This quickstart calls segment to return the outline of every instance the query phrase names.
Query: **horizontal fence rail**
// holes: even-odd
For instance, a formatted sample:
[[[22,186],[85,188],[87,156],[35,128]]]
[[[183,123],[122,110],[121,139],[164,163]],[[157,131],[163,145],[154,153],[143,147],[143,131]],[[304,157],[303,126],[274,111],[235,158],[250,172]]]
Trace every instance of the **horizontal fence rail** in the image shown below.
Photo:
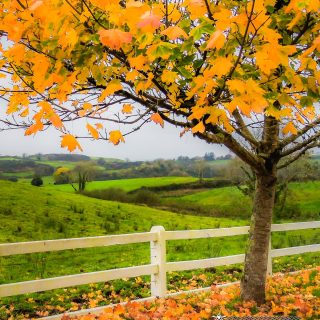
[[[76,249],[130,244],[146,242],[150,242],[150,250],[151,264],[138,266],[71,275],[63,276],[52,278],[14,283],[0,285],[0,297],[4,297],[68,287],[73,286],[107,281],[124,278],[135,277],[145,275],[151,275],[151,297],[159,296],[162,297],[167,294],[167,283],[166,276],[167,272],[189,270],[235,264],[244,262],[245,255],[241,254],[197,260],[170,262],[166,262],[166,242],[169,241],[232,236],[243,235],[247,235],[249,231],[249,226],[226,228],[195,230],[173,231],[167,231],[161,226],[152,227],[151,232],[93,237],[52,240],[0,244],[0,256],[9,256],[13,255]],[[272,274],[272,258],[303,253],[320,251],[320,244],[307,245],[303,246],[275,249],[271,250],[271,240],[269,246],[268,274]],[[313,221],[311,222],[288,223],[282,224],[273,224],[271,228],[271,232],[277,232],[320,228],[320,221]]]
[[[107,281],[119,279],[123,278],[136,277],[144,275],[148,275],[158,272],[158,265],[142,265],[142,266],[114,269],[102,271],[72,275],[58,277],[38,280],[21,282],[17,283],[8,284],[0,287],[0,296],[9,296],[28,293],[31,293],[49,290],[74,286]]]
[[[0,244],[0,256],[7,256],[21,254],[34,253],[65,250],[74,249],[87,248],[108,246],[147,242],[156,240],[156,234],[149,232],[139,233],[118,235],[102,236],[94,237],[78,238],[51,240],[40,241]]]

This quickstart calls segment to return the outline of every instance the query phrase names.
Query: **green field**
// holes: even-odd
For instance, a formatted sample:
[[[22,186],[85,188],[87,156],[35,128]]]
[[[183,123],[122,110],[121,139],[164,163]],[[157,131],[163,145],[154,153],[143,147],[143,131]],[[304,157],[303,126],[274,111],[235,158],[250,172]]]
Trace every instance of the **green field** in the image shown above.
[[[198,204],[211,209],[213,214],[221,215],[221,213],[227,216],[235,216],[244,217],[250,215],[252,205],[249,197],[243,195],[243,193],[235,187],[224,187],[195,193],[181,197],[177,197],[172,201],[183,202],[188,202]],[[294,219],[300,221],[308,219],[319,220],[320,216],[320,181],[298,183],[296,182],[289,184],[289,190],[286,203],[287,203],[287,210],[294,208],[296,213]],[[284,211],[284,220],[288,219]]]
[[[95,199],[72,193],[67,193],[53,187],[34,187],[30,185],[0,181],[0,214],[2,222],[0,226],[0,242],[7,242],[61,238],[79,237],[148,231],[155,225],[163,225],[168,230],[215,228],[242,225],[247,225],[248,221],[241,219],[216,218],[177,214],[171,212],[154,209],[144,206],[139,206]],[[83,270],[90,271],[117,266],[130,265],[137,263],[145,263],[149,260],[147,245],[139,245],[134,248],[140,248],[134,255],[130,255],[118,247],[90,249],[47,254],[53,258],[58,257],[63,260],[71,253],[72,259],[67,259],[57,268],[46,269],[46,275],[51,276],[76,272],[82,266]],[[235,237],[222,239],[179,241],[169,243],[168,259],[196,259],[219,255],[235,254],[242,252],[245,244],[245,237]],[[273,240],[276,247],[302,243],[311,243],[319,241],[319,233],[315,231],[308,231],[302,239],[303,230],[287,234],[281,241],[279,235],[275,235]],[[1,270],[0,281],[4,282],[9,280],[9,275],[16,269],[10,267],[10,262],[18,260],[23,265],[22,261],[27,264],[30,257],[39,255],[30,255],[24,258],[18,257],[2,259],[2,266],[6,266],[8,270]],[[40,275],[31,265],[29,273],[24,274],[16,270],[14,281]],[[112,254],[112,263],[105,258],[101,264],[101,256],[108,254]],[[141,185],[135,180],[135,184],[127,185],[128,190]],[[133,246],[127,246],[129,253]],[[90,259],[85,258],[90,254]],[[197,193],[202,195],[207,193]]]
[[[12,177],[12,176],[20,178],[24,179],[23,178],[31,177],[35,174],[34,173],[33,171],[23,171],[21,172],[14,172],[10,173],[6,172],[7,173],[2,173],[3,176],[8,177]],[[29,179],[30,182],[31,180],[31,178],[27,178]]]
[[[48,165],[54,167],[56,170],[59,167],[64,167],[69,169],[73,169],[77,164],[77,162],[65,161],[61,161],[55,160],[57,161],[43,160],[44,161],[38,160],[34,160],[36,163],[41,164]]]
[[[172,184],[176,184],[194,182],[199,179],[192,177],[153,177],[151,178],[140,178],[126,179],[116,180],[96,181],[88,182],[86,190],[93,190],[111,188],[120,188],[126,191],[130,191],[144,187],[162,186]],[[48,187],[53,188],[61,191],[68,192],[73,192],[74,190],[70,184],[66,184],[64,185],[52,185]]]
[[[244,225],[248,225],[248,220],[236,218],[206,217],[179,214],[147,207],[88,198],[82,195],[64,191],[65,186],[56,186],[34,187],[27,183],[0,181],[0,242],[11,242],[117,234],[148,231],[155,225],[163,225],[166,230],[176,230],[214,228]],[[21,255],[0,258],[0,283],[6,283],[85,272],[89,272],[135,265],[150,263],[149,243],[140,244],[73,250],[58,252]],[[172,261],[198,259],[236,254],[244,252],[246,236],[235,237],[178,241],[169,241],[167,245],[167,260]],[[60,296],[68,293],[72,296],[78,296],[91,290],[104,287],[97,284],[97,287],[83,286],[75,289],[61,290],[4,299],[3,303],[8,306],[14,302],[17,315],[42,304],[49,299],[53,304],[61,305]],[[200,282],[198,285],[210,285],[210,281],[232,281],[241,275],[241,266],[233,266],[230,272],[227,267],[218,268],[213,274],[211,270],[200,270],[192,272],[175,273],[169,274],[169,289],[184,288],[197,275],[205,273],[208,280],[206,284]],[[178,201],[188,200],[226,209],[237,205],[235,201],[245,201],[235,188],[220,188],[183,197]],[[128,191],[145,186],[152,186],[190,182],[194,178],[171,178],[132,179],[97,182],[91,183],[91,188],[121,187]],[[318,230],[275,233],[272,239],[273,248],[319,243],[320,234]],[[297,260],[294,256],[277,259],[273,270],[291,270],[317,264],[318,254],[306,254]],[[149,294],[148,286],[137,286],[135,279],[128,281],[118,280],[114,285],[120,293],[114,298],[110,298],[111,303],[135,291],[135,296],[142,297]],[[296,192],[308,192],[309,198],[305,200],[301,194],[299,201],[310,208],[317,207],[319,183],[294,185]],[[38,301],[36,305],[24,301],[29,297]],[[147,276],[143,281],[149,281]],[[71,308],[69,304],[65,308]]]

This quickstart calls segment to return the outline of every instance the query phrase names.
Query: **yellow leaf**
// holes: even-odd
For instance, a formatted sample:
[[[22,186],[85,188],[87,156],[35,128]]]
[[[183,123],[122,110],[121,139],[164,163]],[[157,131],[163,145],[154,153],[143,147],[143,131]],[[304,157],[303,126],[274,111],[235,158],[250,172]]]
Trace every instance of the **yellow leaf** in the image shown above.
[[[296,120],[300,122],[302,124],[306,123],[305,122],[305,121],[301,115],[297,112],[295,114]]]
[[[104,91],[103,91],[98,99],[99,102],[103,102],[107,96],[111,95],[117,91],[121,90],[122,88],[122,86],[120,80],[116,79],[114,80],[113,80],[109,83]]]
[[[288,122],[282,130],[283,134],[287,135],[291,133],[292,135],[296,135],[297,134],[297,130],[295,126],[294,126],[292,122],[289,122],[289,124]]]
[[[216,19],[216,23],[217,29],[223,30],[229,27],[230,25],[230,19],[232,15],[232,12],[228,9],[222,6],[218,6],[218,10],[213,14],[214,19]]]
[[[228,72],[231,68],[233,65],[229,58],[225,57],[218,57],[217,59],[213,61],[214,67],[213,69],[215,73],[218,77],[220,77],[228,73]]]
[[[98,139],[99,138],[99,134],[97,130],[92,126],[89,124],[87,124],[86,127],[89,132],[94,139]]]
[[[114,130],[116,131],[111,131],[109,134],[109,141],[113,143],[114,145],[118,145],[121,142],[125,142],[124,138],[119,130]]]
[[[137,80],[135,79],[139,76],[139,72],[136,70],[132,70],[132,71],[127,73],[126,76],[126,81],[132,81]]]
[[[93,106],[92,105],[92,104],[86,102],[86,104],[85,102],[82,106],[82,110],[78,111],[78,115],[82,117],[86,115],[85,114],[89,111],[91,111]]]
[[[151,115],[150,119],[154,122],[158,124],[160,124],[160,125],[163,129],[164,125],[164,122],[162,118],[159,113],[155,113]]]
[[[206,49],[209,49],[214,48],[218,50],[222,48],[224,44],[226,38],[221,30],[218,30],[213,33],[208,41]]]
[[[264,40],[268,43],[272,44],[276,44],[277,45],[279,41],[282,37],[280,34],[273,29],[271,29],[267,27],[262,27],[260,30],[260,31],[263,36],[263,40]]]
[[[142,55],[138,55],[140,56],[128,58],[128,60],[130,64],[131,67],[136,69],[139,70],[143,69],[147,62],[147,58],[144,56]]]
[[[189,37],[188,36],[185,31],[181,28],[177,26],[171,26],[161,32],[161,34],[166,35],[169,39],[170,40],[174,40],[180,37],[185,38]]]
[[[122,109],[122,113],[124,113],[128,114],[132,113],[133,107],[131,104],[124,104]]]
[[[188,120],[191,120],[195,119],[199,120],[207,113],[207,109],[202,107],[193,107],[192,109],[192,113],[188,118]]]
[[[171,83],[175,82],[178,76],[178,73],[174,72],[170,70],[165,69],[162,74],[161,76],[161,80],[166,83]]]
[[[25,117],[29,115],[29,108],[28,107],[24,109],[20,114],[21,117]]]
[[[291,30],[297,23],[302,17],[302,13],[300,12],[298,12],[295,17],[295,18],[291,20],[291,21],[288,25],[288,29]]]
[[[202,0],[186,0],[184,4],[189,12],[190,12],[190,16],[192,20],[196,20],[198,18],[203,18],[203,17],[207,12],[206,5],[205,7],[205,2]]]
[[[70,134],[67,134],[63,136],[61,142],[61,147],[66,148],[71,152],[75,150],[77,148],[82,151],[83,151],[80,145],[74,136]]]
[[[192,133],[196,133],[198,132],[203,133],[205,131],[205,127],[202,121],[200,121],[197,125],[192,128]]]

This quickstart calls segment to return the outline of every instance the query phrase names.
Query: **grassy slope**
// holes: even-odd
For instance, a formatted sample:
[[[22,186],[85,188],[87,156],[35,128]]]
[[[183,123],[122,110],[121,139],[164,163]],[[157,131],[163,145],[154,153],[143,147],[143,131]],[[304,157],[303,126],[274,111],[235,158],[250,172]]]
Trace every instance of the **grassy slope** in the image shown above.
[[[2,222],[0,226],[0,241],[5,242],[74,237],[95,236],[116,233],[124,233],[148,231],[153,225],[163,225],[167,230],[184,229],[213,228],[248,224],[246,220],[236,219],[189,216],[153,209],[146,207],[99,200],[72,193],[66,193],[54,188],[40,187],[34,187],[30,185],[0,181],[0,217]],[[120,246],[79,250],[45,254],[39,254],[2,258],[1,282],[10,280],[10,274],[14,274],[14,281],[31,278],[35,275],[39,277],[52,276],[83,271],[91,271],[149,262],[148,244]],[[168,242],[168,260],[176,260],[195,259],[241,253],[245,244],[245,236],[237,237]],[[273,241],[275,247],[300,244],[298,242],[311,243],[319,241],[319,232],[308,232],[305,237],[300,237],[302,230],[280,239],[280,235],[275,235]],[[44,260],[49,261],[50,267],[46,264],[42,266],[41,261],[47,256]],[[60,268],[51,268],[58,263]],[[26,267],[28,272],[22,272]]]
[[[34,187],[29,184],[15,183],[0,181],[0,242],[9,242],[58,238],[93,236],[117,233],[125,233],[147,231],[154,225],[163,225],[167,230],[184,229],[213,228],[249,224],[246,220],[192,216],[186,216],[139,206],[99,200],[72,193],[66,193],[52,187]],[[117,246],[25,255],[0,258],[0,283],[24,281],[39,278],[45,278],[84,272],[89,272],[134,265],[150,263],[149,252],[149,243],[141,244]],[[191,240],[185,241],[168,241],[167,246],[167,261],[199,259],[240,253],[244,251],[246,240],[245,236],[223,238]],[[320,239],[319,232],[309,231],[299,231],[273,235],[273,248],[313,243],[319,243]],[[307,254],[297,260],[294,256],[277,259],[274,270],[292,270],[297,267],[302,268],[307,265],[316,265],[317,254]],[[65,291],[60,289],[59,294],[51,291],[32,295],[40,305],[50,300],[54,304],[62,304],[58,301],[59,295]],[[18,313],[24,312],[27,308],[25,295],[3,300],[8,304],[13,303]],[[190,278],[202,271],[188,272],[183,273],[182,277]],[[137,286],[128,284],[127,295]],[[128,282],[118,281],[121,289]],[[173,273],[170,279],[176,279],[177,273]],[[222,281],[218,276],[211,281]],[[215,276],[207,270],[207,275]],[[88,290],[85,285],[82,290]]]
[[[116,233],[124,233],[148,231],[155,225],[163,225],[167,230],[182,229],[213,228],[221,226],[230,226],[247,224],[242,220],[236,221],[228,219],[224,219],[178,215],[170,212],[157,210],[146,207],[99,200],[44,187],[34,187],[30,185],[0,181],[0,242],[7,242],[74,237],[95,236]],[[149,263],[148,244],[143,244],[132,246],[88,249],[45,254],[37,254],[0,259],[0,282],[24,280],[34,276],[49,276],[85,271],[102,270],[106,268],[115,267],[137,263]],[[48,254],[51,267],[43,266],[45,272],[41,271],[41,259]],[[196,251],[193,244],[191,248],[190,257],[199,257],[208,253]],[[177,245],[173,250],[184,256],[186,251]],[[211,244],[206,250],[214,250]],[[55,268],[56,264],[59,263],[59,268]],[[29,271],[24,272],[25,268]]]
[[[299,207],[306,212],[311,213],[317,213],[320,218],[320,181],[315,182],[297,183],[292,183],[290,186],[290,202],[295,204]]]
[[[121,233],[139,231],[148,231],[151,225],[160,224],[165,226],[168,230],[179,229],[183,229],[188,225],[193,228],[206,228],[215,226],[218,220],[217,218],[186,216],[179,215],[169,212],[157,210],[146,207],[127,204],[119,204],[115,202],[106,201],[85,197],[81,195],[65,193],[53,188],[39,187],[23,184],[4,181],[0,181],[0,213],[2,216],[2,223],[0,226],[0,241],[7,242],[19,240],[26,240],[57,237],[56,230],[51,231],[49,223],[45,225],[49,226],[42,236],[40,229],[36,232],[38,224],[42,224],[41,218],[48,218],[57,222],[56,223],[68,221],[68,225],[63,233],[67,233],[70,236],[77,236],[100,235],[106,233],[105,228],[100,225],[109,218],[112,223],[114,214],[120,219],[120,229],[115,233]],[[244,222],[236,222],[229,219],[219,219],[221,225],[240,225]],[[131,189],[139,183],[135,180],[135,184],[126,185],[127,189]],[[14,228],[20,226],[23,230],[19,232],[15,232]],[[134,220],[138,226],[136,231],[133,227]],[[85,220],[85,229],[83,226]]]
[[[245,196],[235,187],[227,187],[223,188],[219,188],[192,194],[174,199],[177,201],[188,201],[210,207],[217,210],[228,210],[235,215],[237,211],[245,211],[249,212],[251,209],[251,204],[249,198]],[[287,203],[300,209],[303,217],[306,218],[319,219],[320,207],[320,181],[314,181],[316,182],[293,183],[289,184],[289,193],[287,199]]]

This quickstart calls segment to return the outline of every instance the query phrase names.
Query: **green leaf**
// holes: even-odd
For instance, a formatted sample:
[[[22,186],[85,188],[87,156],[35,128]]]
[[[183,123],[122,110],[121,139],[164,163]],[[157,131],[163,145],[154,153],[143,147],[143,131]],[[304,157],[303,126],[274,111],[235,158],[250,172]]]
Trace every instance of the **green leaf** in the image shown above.
[[[212,24],[207,22],[204,22],[202,23],[191,31],[190,34],[194,39],[195,40],[199,40],[202,36],[203,34],[207,34],[211,35],[215,30],[215,28]]]
[[[177,68],[180,74],[184,77],[188,79],[189,79],[193,78],[193,74],[191,73],[183,67],[178,67],[180,68]]]
[[[307,96],[305,96],[301,98],[300,101],[300,102],[303,107],[307,107],[313,104],[313,100],[309,97]]]
[[[168,59],[168,57],[172,55],[173,51],[173,49],[177,46],[175,45],[170,43],[162,42],[156,46],[154,50],[150,53],[152,57],[157,58]]]

